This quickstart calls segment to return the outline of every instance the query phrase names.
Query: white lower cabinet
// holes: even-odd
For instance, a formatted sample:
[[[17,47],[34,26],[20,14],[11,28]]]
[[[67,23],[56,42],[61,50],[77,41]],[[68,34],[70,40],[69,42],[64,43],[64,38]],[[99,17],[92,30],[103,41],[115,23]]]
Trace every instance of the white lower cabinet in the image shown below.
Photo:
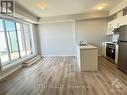
[[[84,72],[85,71],[97,71],[98,69],[98,48],[93,46],[84,46],[84,48],[80,48],[80,45],[77,49],[77,54],[78,52],[77,57],[80,69],[80,71]]]
[[[106,57],[106,43],[104,42],[102,42],[102,56]]]

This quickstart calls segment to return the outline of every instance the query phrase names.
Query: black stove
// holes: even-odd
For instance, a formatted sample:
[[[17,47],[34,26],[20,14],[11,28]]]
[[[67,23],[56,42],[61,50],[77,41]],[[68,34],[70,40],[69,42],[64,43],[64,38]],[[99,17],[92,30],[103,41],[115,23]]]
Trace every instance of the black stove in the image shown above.
[[[115,57],[116,45],[115,44],[117,43],[106,43],[106,58],[110,61],[115,64]]]

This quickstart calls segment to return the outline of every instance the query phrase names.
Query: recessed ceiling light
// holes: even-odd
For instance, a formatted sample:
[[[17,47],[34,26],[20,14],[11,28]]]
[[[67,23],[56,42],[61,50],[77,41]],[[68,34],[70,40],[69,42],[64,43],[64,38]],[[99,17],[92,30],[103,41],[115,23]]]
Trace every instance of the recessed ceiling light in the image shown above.
[[[108,8],[109,4],[107,3],[100,3],[96,5],[92,8],[95,10],[102,10]]]
[[[40,7],[42,9],[44,9],[48,6],[45,4],[41,4]]]
[[[96,9],[101,10],[105,7],[101,6]]]
[[[44,5],[42,3],[40,6],[41,9],[44,9]]]

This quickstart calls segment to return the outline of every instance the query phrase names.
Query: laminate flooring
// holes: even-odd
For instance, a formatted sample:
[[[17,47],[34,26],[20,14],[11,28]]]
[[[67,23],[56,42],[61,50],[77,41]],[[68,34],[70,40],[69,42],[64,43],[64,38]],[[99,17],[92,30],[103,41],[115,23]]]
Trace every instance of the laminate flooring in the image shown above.
[[[117,69],[115,65],[114,65],[104,58],[103,57],[99,57],[99,62],[98,71],[96,72],[80,72],[77,61],[76,62],[76,57],[44,57],[44,58],[33,65],[29,67],[22,68],[11,74],[2,80],[0,82],[0,95],[127,95],[127,74],[124,73]]]

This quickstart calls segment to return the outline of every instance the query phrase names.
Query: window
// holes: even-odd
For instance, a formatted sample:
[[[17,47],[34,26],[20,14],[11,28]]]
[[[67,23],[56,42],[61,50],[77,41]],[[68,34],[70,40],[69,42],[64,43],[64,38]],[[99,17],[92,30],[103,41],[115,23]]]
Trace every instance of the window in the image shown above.
[[[12,60],[16,59],[20,57],[19,53],[19,49],[17,35],[16,26],[14,21],[5,20],[5,24],[7,36],[9,47],[9,48],[11,59]]]
[[[25,35],[26,47],[27,55],[33,54],[32,53],[32,48],[31,44],[30,31],[29,33],[30,29],[29,31],[29,25],[27,24],[23,24],[24,33]]]
[[[0,57],[2,65],[4,66],[8,64],[12,64],[14,62],[12,61],[19,60],[21,58],[23,58],[27,56],[30,56],[32,53],[33,52],[32,47],[33,44],[31,40],[30,30],[29,27],[30,27],[29,24],[23,24],[25,23],[18,22],[11,20],[4,19],[0,19],[0,42],[1,40],[0,47]]]
[[[4,20],[0,19],[0,42],[1,40],[0,45],[0,54],[1,62],[4,63],[8,63],[9,61],[8,51],[7,46],[7,42],[6,44],[7,41],[6,40],[4,28],[3,21]]]
[[[16,23],[17,32],[18,36],[19,47],[20,51],[20,57],[25,57],[27,55],[26,52],[26,47],[24,33],[22,28],[22,24],[18,23]]]

